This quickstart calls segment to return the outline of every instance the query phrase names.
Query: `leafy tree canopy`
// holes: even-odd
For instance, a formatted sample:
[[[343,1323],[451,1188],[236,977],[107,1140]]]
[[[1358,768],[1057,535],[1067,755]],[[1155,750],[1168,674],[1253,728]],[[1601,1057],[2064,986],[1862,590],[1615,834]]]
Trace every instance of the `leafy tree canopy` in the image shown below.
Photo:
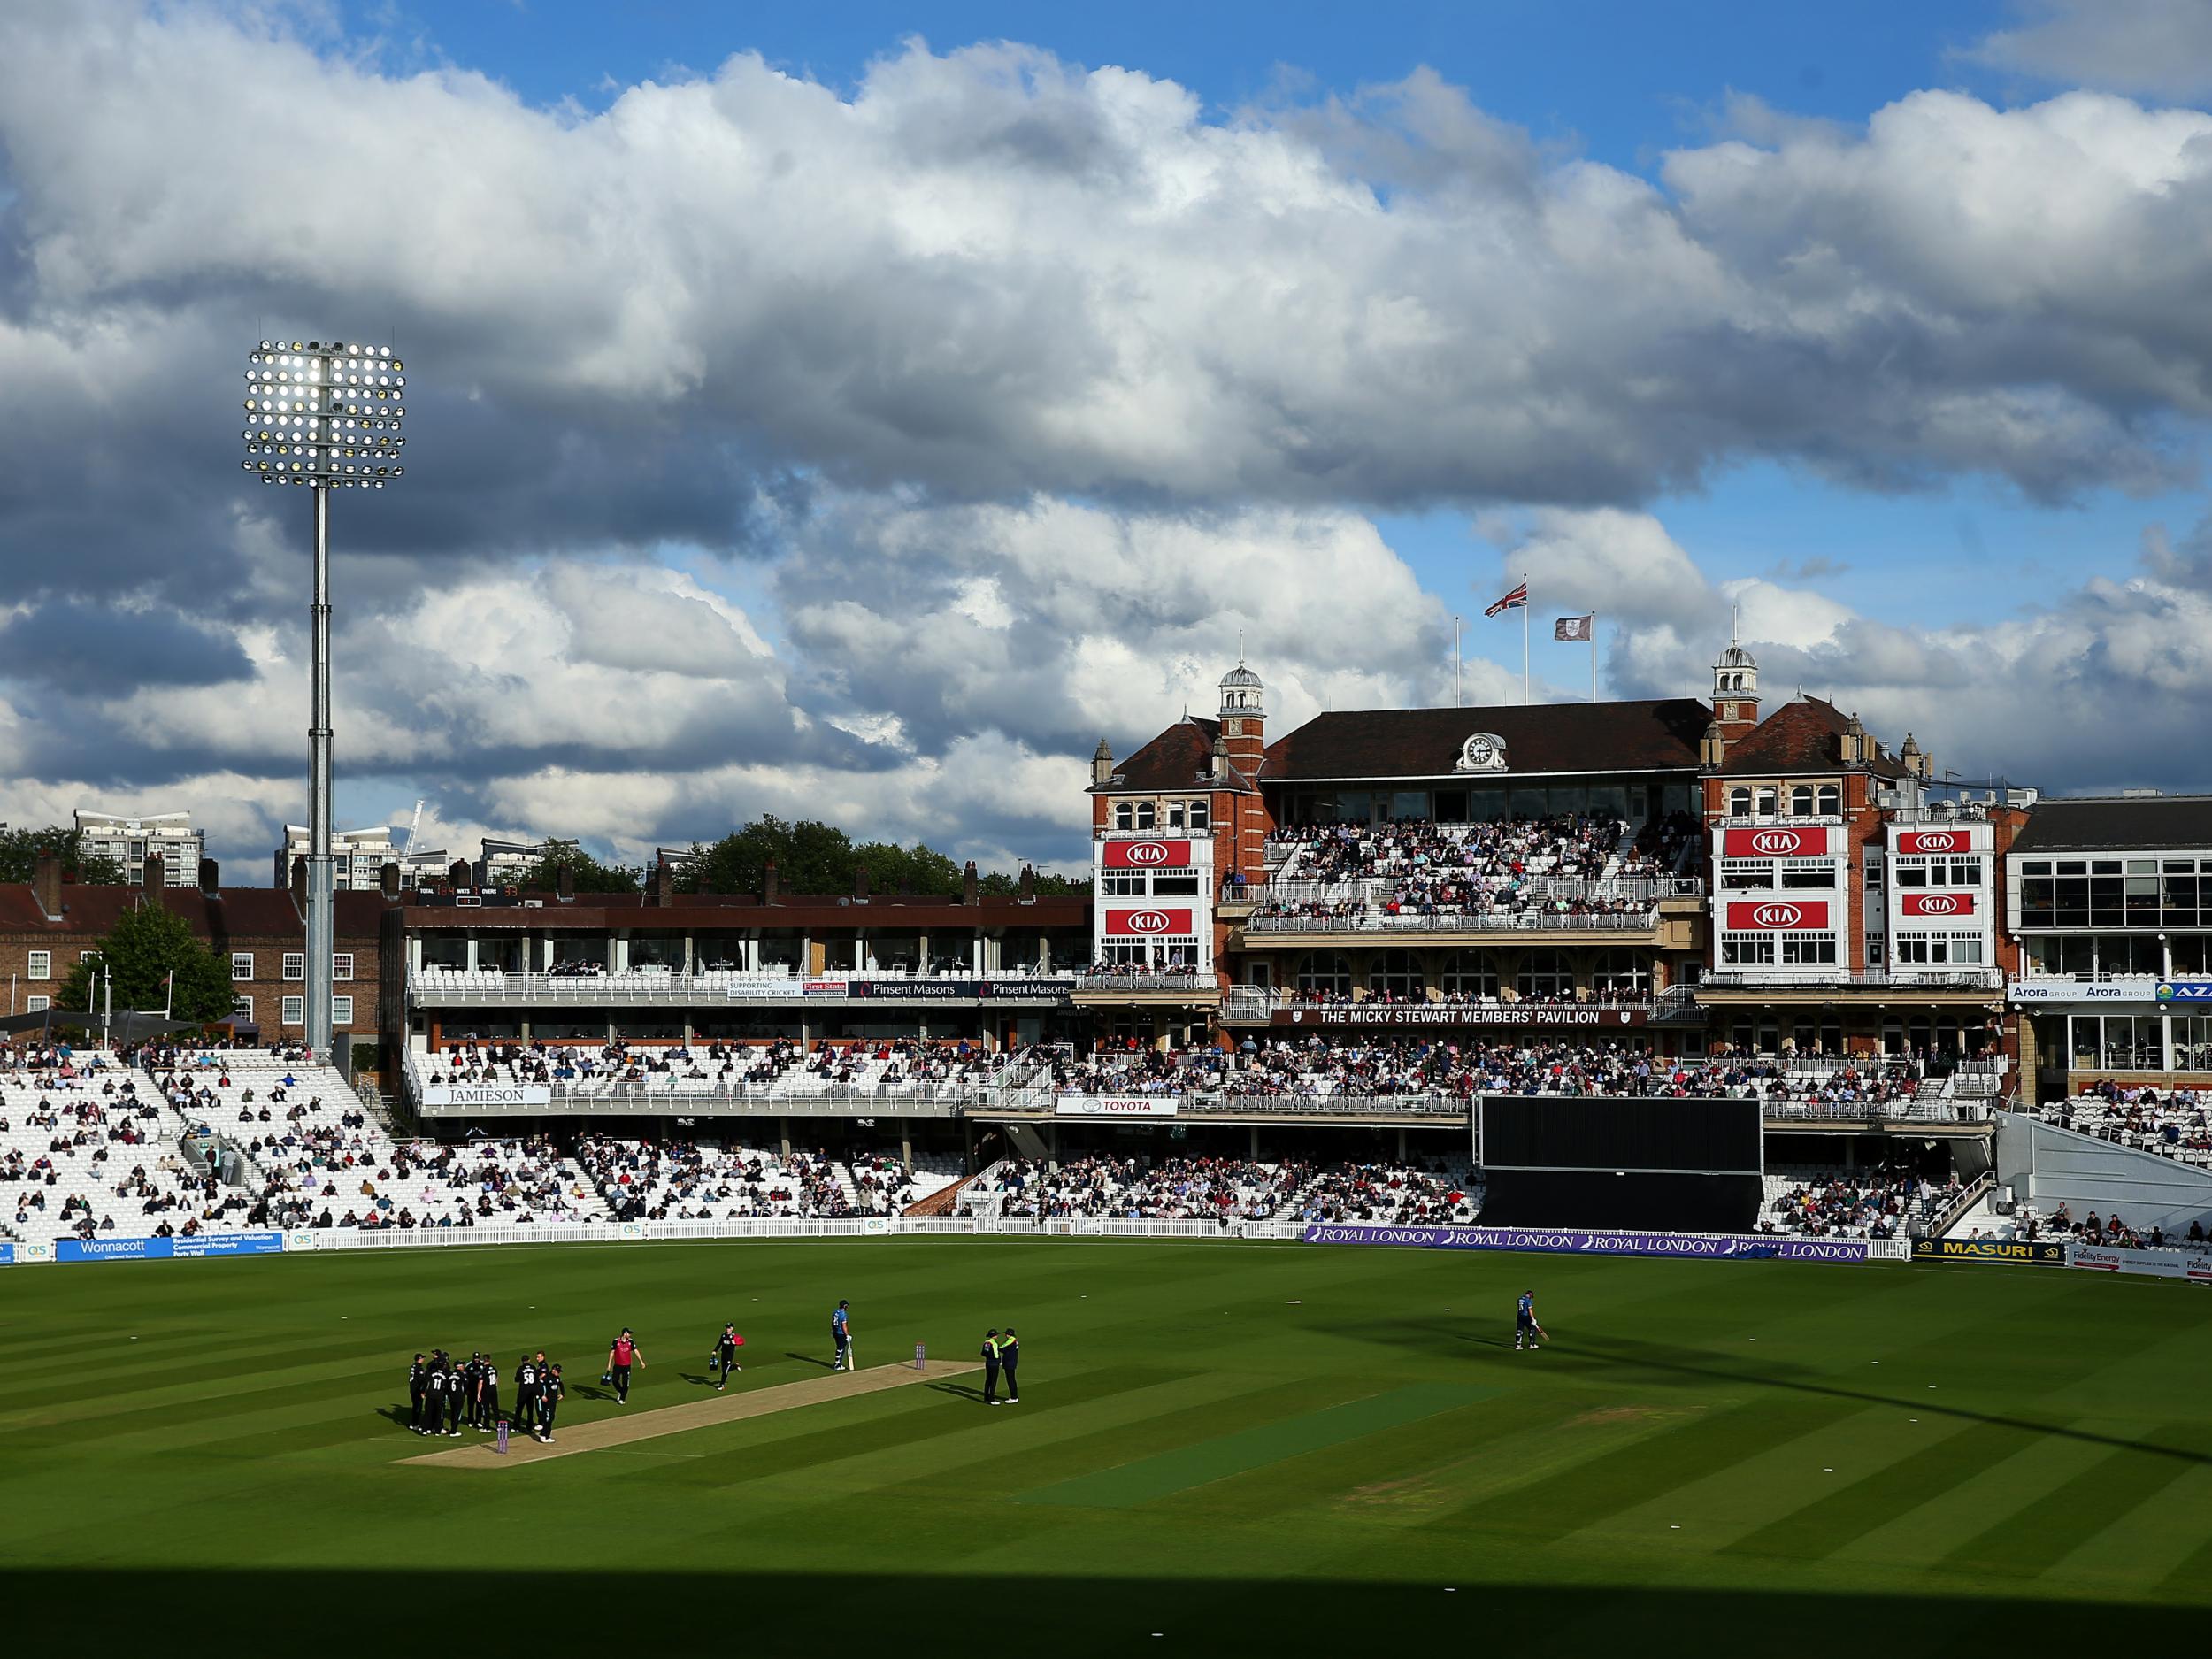
[[[51,826],[42,828],[0,828],[0,881],[26,884],[33,879],[36,858],[50,853],[61,856],[65,876],[83,885],[120,885],[126,878],[122,864],[108,854],[85,851],[80,833],[72,826]]]
[[[558,887],[563,870],[572,872],[574,890],[580,893],[634,893],[641,889],[644,873],[638,868],[600,862],[572,841],[549,841],[540,862],[519,878],[520,887],[551,891]]]
[[[780,890],[787,894],[844,894],[852,891],[857,870],[865,867],[872,893],[953,896],[961,891],[963,865],[919,841],[910,847],[885,841],[854,842],[843,829],[816,820],[788,821],[766,814],[708,847],[694,848],[695,861],[681,882],[687,891],[734,894],[757,893],[764,887],[767,864],[776,864]],[[979,877],[979,892],[1004,896],[1018,891],[1018,875],[995,872]],[[1041,894],[1088,894],[1089,882],[1040,875],[1036,889]]]
[[[155,904],[137,903],[127,908],[92,956],[75,963],[60,988],[57,1005],[96,1014],[108,1004],[118,1010],[157,1010],[169,1005],[177,1018],[210,1021],[229,1016],[234,1004],[229,964],[197,938],[182,918]],[[112,998],[95,991],[95,970],[112,972]],[[169,979],[174,974],[173,1001]]]

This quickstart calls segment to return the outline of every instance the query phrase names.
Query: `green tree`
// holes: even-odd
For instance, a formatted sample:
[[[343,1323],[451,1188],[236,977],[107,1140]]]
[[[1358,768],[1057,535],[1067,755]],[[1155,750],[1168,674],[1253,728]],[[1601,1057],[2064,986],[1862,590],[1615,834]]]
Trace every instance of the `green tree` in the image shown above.
[[[572,874],[574,890],[580,893],[634,893],[641,889],[643,872],[634,867],[603,863],[584,851],[575,841],[549,841],[540,862],[519,878],[519,885],[526,889],[555,890],[565,869]]]
[[[128,906],[93,955],[76,963],[61,987],[57,1005],[96,1015],[95,970],[112,972],[112,998],[102,997],[102,1006],[147,1010],[171,1006],[176,1018],[196,1021],[220,1019],[232,1012],[234,997],[229,964],[196,938],[182,918],[158,906],[142,902]]]
[[[27,883],[33,879],[36,859],[42,855],[59,855],[65,877],[83,885],[120,885],[126,877],[121,863],[104,854],[85,852],[80,833],[73,827],[52,826],[42,828],[0,829],[0,882]]]
[[[856,844],[843,829],[815,820],[788,821],[765,814],[708,847],[693,846],[693,862],[679,882],[685,891],[746,895],[762,891],[768,862],[775,863],[781,894],[844,895],[852,891],[857,869],[866,867],[872,893],[949,896],[960,893],[964,868],[959,862],[918,841],[909,847],[884,841]],[[1041,875],[1037,878],[1038,894],[1088,895],[1089,880]],[[979,891],[999,896],[1018,891],[1018,877],[1001,872],[980,876]]]

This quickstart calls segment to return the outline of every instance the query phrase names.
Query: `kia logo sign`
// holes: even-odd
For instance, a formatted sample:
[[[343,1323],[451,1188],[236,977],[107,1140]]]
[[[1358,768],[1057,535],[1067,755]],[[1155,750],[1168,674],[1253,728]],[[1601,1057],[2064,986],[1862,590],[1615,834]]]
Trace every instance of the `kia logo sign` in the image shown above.
[[[1734,828],[1724,832],[1722,850],[1724,856],[1775,858],[1824,856],[1828,852],[1827,829],[1770,826],[1763,828]]]
[[[1731,930],[1770,931],[1786,929],[1827,930],[1830,926],[1830,902],[1824,900],[1797,902],[1733,902],[1725,905],[1724,926]]]
[[[1919,894],[1909,893],[1903,895],[1902,913],[1909,916],[1943,916],[1972,914],[1975,909],[1973,895],[1970,894]]]
[[[1171,855],[1164,843],[1154,841],[1131,843],[1126,849],[1126,856],[1129,863],[1136,866],[1154,866],[1166,863]]]
[[[1194,911],[1186,908],[1110,909],[1105,912],[1104,933],[1110,936],[1133,937],[1182,936],[1194,933]]]
[[[1187,839],[1161,838],[1110,841],[1102,843],[1102,867],[1110,870],[1135,870],[1184,869],[1192,866],[1194,843]]]
[[[1901,853],[1934,854],[1967,850],[1970,843],[1967,833],[1957,831],[1905,832],[1900,835],[1897,850]]]

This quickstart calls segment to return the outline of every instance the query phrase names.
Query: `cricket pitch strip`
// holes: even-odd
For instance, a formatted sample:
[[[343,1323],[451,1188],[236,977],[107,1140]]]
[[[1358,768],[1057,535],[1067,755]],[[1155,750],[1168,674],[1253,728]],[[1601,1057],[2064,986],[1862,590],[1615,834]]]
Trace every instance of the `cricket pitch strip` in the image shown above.
[[[457,1468],[498,1469],[636,1442],[705,1427],[981,1371],[980,1362],[932,1361],[920,1368],[906,1363],[821,1376],[734,1394],[723,1394],[629,1416],[618,1416],[575,1425],[557,1425],[557,1440],[549,1446],[518,1431],[511,1435],[509,1451],[503,1456],[489,1440],[401,1460],[403,1463]]]

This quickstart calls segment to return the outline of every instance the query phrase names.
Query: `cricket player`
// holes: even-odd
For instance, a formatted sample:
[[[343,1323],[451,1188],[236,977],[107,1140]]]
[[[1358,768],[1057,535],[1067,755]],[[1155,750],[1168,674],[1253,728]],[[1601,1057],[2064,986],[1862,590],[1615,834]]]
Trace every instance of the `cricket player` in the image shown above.
[[[479,1392],[479,1428],[483,1432],[495,1432],[498,1425],[499,1410],[499,1375],[493,1357],[488,1352],[483,1357],[480,1373]]]
[[[558,1405],[565,1392],[557,1363],[547,1367],[540,1380],[536,1394],[537,1413],[536,1437],[541,1443],[554,1444],[553,1428]]]
[[[447,1389],[445,1432],[448,1437],[457,1438],[468,1407],[471,1381],[468,1366],[449,1361]]]
[[[442,1350],[433,1352],[426,1376],[425,1412],[425,1432],[434,1437],[442,1434],[446,1400],[450,1379]]]
[[[836,1356],[832,1367],[833,1371],[856,1369],[852,1350],[852,1343],[849,1316],[849,1301],[841,1299],[832,1317],[832,1333],[836,1350]]]
[[[1019,1348],[1015,1328],[1009,1326],[999,1341],[1000,1359],[1007,1390],[1007,1403],[1019,1403],[1018,1372]]]
[[[425,1432],[425,1402],[426,1388],[427,1366],[426,1355],[418,1351],[410,1368],[408,1385],[411,1404],[411,1429],[419,1435]]]
[[[1517,1305],[1515,1351],[1521,1351],[1525,1341],[1528,1348],[1533,1350],[1540,1346],[1539,1339],[1545,1334],[1533,1312],[1533,1291],[1530,1288],[1522,1294]]]
[[[744,1339],[735,1331],[733,1323],[726,1323],[717,1341],[711,1363],[718,1373],[718,1392],[725,1391],[730,1372],[742,1369],[736,1360],[736,1351]]]
[[[606,1380],[614,1386],[618,1404],[626,1405],[633,1364],[641,1367],[646,1363],[630,1327],[625,1327],[611,1346],[608,1356]]]
[[[994,1326],[987,1333],[980,1348],[980,1356],[985,1370],[985,1381],[983,1394],[985,1403],[994,1405],[999,1403],[996,1396],[1001,1364],[998,1330]]]
[[[540,1370],[526,1352],[518,1358],[516,1374],[517,1383],[517,1424],[526,1433],[534,1427],[536,1406],[535,1397],[540,1378]]]

